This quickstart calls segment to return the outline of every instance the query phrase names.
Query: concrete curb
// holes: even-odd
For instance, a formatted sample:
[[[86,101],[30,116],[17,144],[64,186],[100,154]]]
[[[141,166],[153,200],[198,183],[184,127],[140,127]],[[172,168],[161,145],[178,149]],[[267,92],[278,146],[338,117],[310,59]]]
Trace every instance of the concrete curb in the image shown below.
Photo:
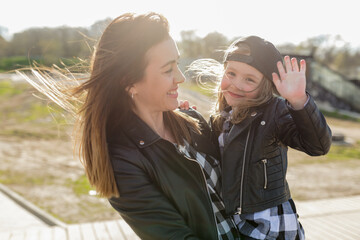
[[[22,197],[18,194],[11,190],[7,187],[0,183],[0,191],[3,193],[19,205],[32,214],[37,217],[46,224],[50,226],[58,226],[63,228],[67,228],[67,225],[44,211],[28,201]]]

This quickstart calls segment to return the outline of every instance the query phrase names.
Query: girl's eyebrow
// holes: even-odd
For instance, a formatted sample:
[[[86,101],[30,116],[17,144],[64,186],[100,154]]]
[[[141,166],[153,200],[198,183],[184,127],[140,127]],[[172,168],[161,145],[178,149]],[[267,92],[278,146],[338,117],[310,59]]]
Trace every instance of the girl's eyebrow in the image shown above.
[[[262,79],[260,78],[259,78],[256,76],[252,74],[248,73],[246,75],[253,78],[260,80]],[[238,73],[238,70],[233,67],[229,66],[228,69],[237,73]]]

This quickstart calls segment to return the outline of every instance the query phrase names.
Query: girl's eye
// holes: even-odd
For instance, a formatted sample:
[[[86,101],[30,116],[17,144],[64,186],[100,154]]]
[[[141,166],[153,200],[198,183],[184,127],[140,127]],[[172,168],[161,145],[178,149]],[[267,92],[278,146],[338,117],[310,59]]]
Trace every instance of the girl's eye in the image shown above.
[[[230,77],[235,77],[237,75],[233,72],[229,71],[228,73],[227,71],[227,75],[232,76]]]
[[[246,81],[253,83],[255,83],[255,81],[254,80],[250,78],[246,78]]]

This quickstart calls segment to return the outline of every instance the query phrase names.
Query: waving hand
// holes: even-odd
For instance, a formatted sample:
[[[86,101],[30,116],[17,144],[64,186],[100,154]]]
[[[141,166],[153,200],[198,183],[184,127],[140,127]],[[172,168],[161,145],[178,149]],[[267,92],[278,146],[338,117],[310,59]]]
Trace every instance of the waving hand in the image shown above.
[[[294,109],[302,109],[307,100],[307,96],[305,91],[306,87],[306,74],[305,76],[306,68],[306,64],[305,60],[300,60],[300,69],[296,58],[292,58],[291,61],[289,56],[284,56],[284,65],[279,61],[277,64],[280,76],[276,73],[272,73],[273,81],[277,89],[281,96],[288,100]]]

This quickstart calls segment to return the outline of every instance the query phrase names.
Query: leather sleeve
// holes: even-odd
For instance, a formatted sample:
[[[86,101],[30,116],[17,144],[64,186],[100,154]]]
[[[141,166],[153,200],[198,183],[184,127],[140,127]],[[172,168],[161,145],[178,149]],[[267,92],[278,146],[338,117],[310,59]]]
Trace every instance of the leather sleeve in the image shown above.
[[[194,118],[198,120],[199,120],[200,130],[201,128],[201,135],[195,134],[192,135],[192,140],[199,140],[199,141],[196,147],[195,147],[197,151],[205,153],[210,155],[216,158],[216,159],[220,159],[220,154],[218,146],[218,142],[217,138],[212,130],[210,122],[206,121],[202,115],[197,111],[191,108],[188,109],[190,110],[181,110],[181,112],[185,113]],[[198,139],[201,138],[201,140]]]
[[[309,100],[302,110],[295,110],[286,106],[284,101],[278,103],[276,110],[276,121],[278,136],[279,138],[284,144],[313,156],[325,155],[329,151],[331,144],[331,131],[324,117],[317,107],[312,97],[309,94]]]
[[[142,163],[136,159],[134,152],[131,153],[135,161],[124,159],[118,156],[115,151],[110,151],[116,180],[120,195],[118,198],[112,197],[109,201],[113,208],[118,211],[123,218],[141,239],[198,239],[184,221],[182,217],[171,203],[159,189],[156,184],[144,170]],[[141,158],[140,154],[137,155]]]
[[[192,108],[187,109],[189,110],[179,110],[184,113],[185,113],[190,116],[200,121],[199,122],[199,123],[202,129],[202,134],[210,134],[210,130],[211,131],[208,123],[200,113],[196,110]]]

